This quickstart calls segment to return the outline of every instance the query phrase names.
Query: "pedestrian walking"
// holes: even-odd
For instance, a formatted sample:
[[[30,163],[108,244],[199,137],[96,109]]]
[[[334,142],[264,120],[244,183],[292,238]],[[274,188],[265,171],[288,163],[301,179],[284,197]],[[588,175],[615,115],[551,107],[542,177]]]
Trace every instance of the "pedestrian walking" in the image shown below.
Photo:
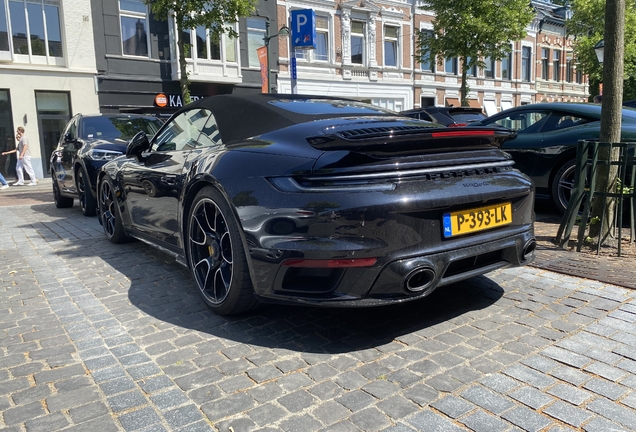
[[[0,190],[6,189],[10,187],[9,186],[3,175],[0,172],[0,184],[2,184],[2,187],[1,185]]]
[[[18,140],[17,149],[1,153],[4,155],[16,152],[17,154],[16,173],[18,180],[12,185],[17,186],[24,185],[24,180],[23,167],[29,176],[31,181],[28,185],[31,186],[37,185],[37,179],[35,174],[31,165],[31,156],[29,148],[29,142],[25,135],[25,129],[21,126],[17,128],[16,140]]]

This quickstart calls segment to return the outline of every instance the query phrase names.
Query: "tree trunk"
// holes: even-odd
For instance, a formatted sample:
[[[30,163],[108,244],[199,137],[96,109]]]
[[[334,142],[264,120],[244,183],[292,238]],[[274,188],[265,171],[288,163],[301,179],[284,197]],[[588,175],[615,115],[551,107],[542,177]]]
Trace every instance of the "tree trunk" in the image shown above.
[[[468,100],[467,98],[468,94],[467,75],[468,70],[465,63],[467,59],[463,58],[461,82],[460,92],[460,96],[461,106],[469,106]]]
[[[605,11],[604,55],[603,74],[603,92],[601,120],[600,143],[618,143],[621,139],[621,129],[624,53],[625,15],[625,0],[607,0]],[[615,228],[616,199],[597,196],[594,200],[592,208],[593,220],[603,219],[603,224],[595,223],[590,226],[590,237],[596,238],[600,235],[603,242],[611,237]],[[616,192],[617,166],[599,165],[597,176],[597,191]],[[599,155],[599,160],[612,161],[618,160],[619,149],[600,148]]]

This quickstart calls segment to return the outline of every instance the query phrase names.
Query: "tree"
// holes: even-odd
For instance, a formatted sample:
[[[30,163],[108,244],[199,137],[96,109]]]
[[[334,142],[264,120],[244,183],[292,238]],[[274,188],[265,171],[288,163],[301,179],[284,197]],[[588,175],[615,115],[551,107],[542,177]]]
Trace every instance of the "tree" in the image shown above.
[[[254,11],[257,0],[143,0],[150,7],[156,18],[166,20],[173,16],[177,29],[176,34],[180,74],[180,84],[182,96],[184,103],[190,102],[189,83],[186,58],[190,50],[185,43],[181,32],[202,26],[209,29],[211,37],[218,39],[221,34],[226,33],[231,37],[239,37],[233,26],[240,17],[247,17]]]
[[[569,4],[572,11],[572,17],[566,23],[567,33],[575,37],[574,50],[578,65],[589,78],[591,88],[598,88],[598,84],[602,82],[602,75],[603,69],[597,58],[594,49],[594,45],[605,37],[606,0],[570,0]],[[627,0],[625,10],[624,71],[625,82],[623,87],[625,100],[636,98],[636,0]]]
[[[625,82],[634,82],[636,70],[636,8],[636,0],[571,0],[572,17],[567,23],[568,32],[576,36],[575,53],[580,65],[593,82],[604,82],[604,91],[601,118],[601,130],[599,141],[603,143],[616,143],[621,141],[621,108],[624,92]],[[593,238],[599,238],[603,244],[611,244],[616,220],[617,199],[609,198],[603,199],[597,194],[592,204],[592,221],[597,222],[590,225],[589,236]],[[608,193],[616,192],[618,168],[605,164],[598,166],[596,190]],[[602,147],[599,151],[599,160],[616,162],[619,157],[619,150]],[[594,50],[594,44],[604,39],[605,51],[604,65],[599,63]]]
[[[484,58],[488,57],[492,60],[501,60],[509,55],[512,49],[511,42],[524,38],[526,34],[526,26],[534,19],[535,13],[528,0],[426,0],[423,9],[435,12],[432,33],[420,32],[418,39],[418,56],[421,61],[435,60],[439,57],[448,58],[460,58],[462,62],[461,102],[464,107],[468,105],[467,97],[469,90],[467,83],[467,72],[474,66],[485,68]]]

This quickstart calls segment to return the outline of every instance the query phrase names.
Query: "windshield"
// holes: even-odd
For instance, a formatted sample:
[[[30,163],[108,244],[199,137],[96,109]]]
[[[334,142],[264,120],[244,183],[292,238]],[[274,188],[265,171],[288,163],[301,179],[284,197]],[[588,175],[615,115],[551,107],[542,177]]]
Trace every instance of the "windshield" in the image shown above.
[[[159,120],[153,117],[114,116],[116,117],[100,116],[102,117],[85,117],[82,122],[80,133],[80,137],[84,139],[98,139],[126,141],[130,140],[136,133],[142,131],[150,137],[155,135],[163,123]]]

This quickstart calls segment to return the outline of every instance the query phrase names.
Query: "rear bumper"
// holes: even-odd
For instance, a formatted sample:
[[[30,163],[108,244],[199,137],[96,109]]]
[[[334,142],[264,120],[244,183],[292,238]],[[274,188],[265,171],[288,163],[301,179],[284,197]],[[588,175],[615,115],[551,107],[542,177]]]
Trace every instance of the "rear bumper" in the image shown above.
[[[536,244],[533,227],[530,223],[501,239],[436,253],[427,253],[428,248],[422,247],[421,253],[398,256],[377,266],[368,268],[327,269],[299,271],[298,269],[279,267],[270,290],[256,293],[264,300],[287,303],[297,303],[320,306],[366,307],[403,302],[422,298],[432,293],[436,288],[490,272],[498,269],[526,265],[533,261]]]

